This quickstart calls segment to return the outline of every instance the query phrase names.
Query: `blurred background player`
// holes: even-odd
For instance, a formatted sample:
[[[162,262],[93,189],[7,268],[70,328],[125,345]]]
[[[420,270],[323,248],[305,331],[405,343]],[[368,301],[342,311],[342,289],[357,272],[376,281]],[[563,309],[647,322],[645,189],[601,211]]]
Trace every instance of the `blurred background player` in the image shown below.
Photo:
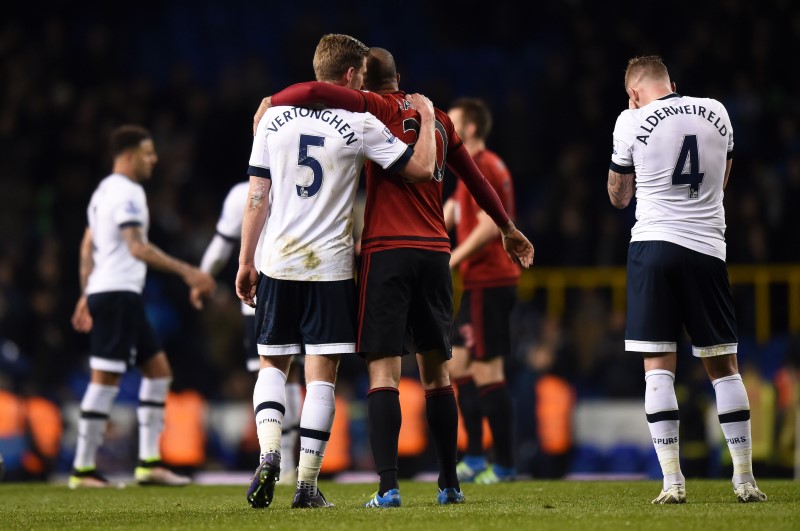
[[[501,229],[507,253],[529,266],[533,258],[533,247],[510,220],[495,192],[480,173],[463,147],[446,113],[436,109],[436,130],[441,142],[433,181],[412,184],[389,174],[372,164],[367,164],[367,193],[364,228],[361,241],[362,258],[359,285],[358,351],[366,356],[370,382],[368,401],[371,449],[380,481],[378,490],[365,507],[399,507],[401,503],[398,479],[398,442],[401,420],[399,393],[402,355],[416,352],[421,381],[426,392],[426,413],[440,467],[437,500],[439,504],[461,503],[465,500],[456,475],[457,445],[457,407],[446,364],[451,355],[450,337],[452,326],[452,279],[448,268],[450,244],[443,217],[441,194],[445,163],[466,181],[469,189]],[[386,123],[391,134],[412,143],[419,133],[419,113],[405,102],[393,56],[386,49],[373,47],[370,51],[364,87],[372,92],[351,91],[319,83],[298,84],[264,100],[255,117],[255,122],[270,104],[305,104],[318,103],[374,114]]]
[[[337,109],[314,110],[278,106],[267,111],[257,129],[249,165],[250,185],[243,223],[239,270],[236,282],[237,294],[242,301],[257,308],[258,346],[262,366],[254,391],[254,406],[262,457],[248,492],[248,501],[254,509],[271,505],[280,461],[280,429],[285,408],[284,385],[291,355],[304,352],[307,388],[301,419],[301,443],[297,486],[292,508],[318,508],[330,506],[316,485],[335,414],[334,384],[341,354],[356,353],[356,292],[354,274],[353,205],[360,172],[367,158],[411,181],[431,180],[436,155],[433,110],[429,99],[412,94],[409,105],[423,106],[419,140],[415,149],[391,135],[385,125],[371,115],[353,113]],[[358,89],[362,86],[369,48],[348,35],[329,34],[322,37],[315,51],[313,65],[316,78],[322,82]],[[255,247],[268,216],[259,273],[254,264]]]
[[[463,181],[458,181],[454,195],[444,204],[444,216],[448,232],[455,226],[457,245],[451,253],[450,267],[459,269],[463,286],[463,293],[454,328],[453,357],[447,364],[451,380],[458,388],[458,401],[467,437],[467,450],[457,469],[459,480],[486,484],[512,480],[515,476],[514,419],[512,396],[506,384],[503,359],[511,353],[510,316],[516,302],[516,288],[521,269],[506,256],[499,229],[488,215],[476,203]],[[453,103],[448,113],[461,140],[477,166],[501,199],[512,220],[515,215],[513,182],[507,167],[498,155],[486,148],[486,140],[492,128],[492,116],[485,102],[475,98],[460,98]],[[488,419],[493,438],[493,464],[488,466],[483,450],[483,417]]]
[[[244,181],[234,185],[225,198],[214,236],[207,247],[201,260],[200,269],[214,277],[224,268],[234,250],[238,246],[241,236],[242,221],[250,182]],[[287,378],[285,410],[281,443],[282,453],[280,483],[293,484],[296,480],[296,460],[300,413],[302,406],[302,358],[293,359]],[[260,368],[260,363],[256,343],[255,309],[241,302],[244,334],[243,339],[247,370],[257,374]],[[260,249],[263,236],[263,231],[256,249],[256,260],[260,259]],[[200,298],[197,290],[192,289],[192,300]]]
[[[118,393],[121,378],[131,364],[138,366],[142,374],[137,413],[139,428],[139,464],[135,470],[135,482],[144,485],[187,485],[191,479],[173,473],[161,464],[159,438],[164,427],[164,408],[172,377],[171,367],[145,314],[142,294],[148,265],[178,275],[201,297],[213,292],[216,283],[209,275],[186,263],[166,254],[148,241],[149,214],[146,196],[141,182],[150,179],[157,157],[151,134],[141,126],[127,125],[118,128],[111,134],[112,173],[101,181],[92,196],[88,209],[88,224],[80,248],[80,279],[82,292],[71,320],[76,330],[90,333],[90,382],[82,398],[76,452],[69,484],[70,488],[110,486],[109,481],[96,471],[96,452],[102,443],[112,405]]]
[[[726,109],[718,100],[678,95],[665,66],[659,56],[632,57],[625,72],[625,85],[630,107],[619,115],[613,133],[613,148],[607,186],[611,205],[624,209],[636,195],[636,218],[628,253],[626,350],[643,353],[646,385],[645,408],[648,424],[664,477],[662,491],[653,504],[673,504],[686,502],[685,480],[679,462],[679,410],[674,385],[677,360],[677,340],[683,324],[691,338],[693,354],[701,359],[714,389],[719,420],[732,458],[734,493],[740,502],[766,501],[766,495],[758,489],[753,475],[750,409],[746,388],[738,371],[736,319],[726,263],[724,192],[730,173],[734,141],[731,122]]]

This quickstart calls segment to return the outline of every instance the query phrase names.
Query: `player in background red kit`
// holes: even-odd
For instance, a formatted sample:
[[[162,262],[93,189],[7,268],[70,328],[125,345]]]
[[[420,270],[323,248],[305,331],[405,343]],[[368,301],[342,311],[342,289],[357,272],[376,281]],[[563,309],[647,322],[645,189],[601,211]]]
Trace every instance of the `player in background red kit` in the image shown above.
[[[444,215],[447,229],[456,228],[457,247],[451,253],[450,268],[459,268],[463,284],[463,294],[453,333],[453,356],[448,365],[451,379],[458,388],[458,402],[467,435],[467,451],[457,468],[458,480],[486,484],[515,479],[514,455],[513,404],[505,379],[503,358],[511,352],[510,314],[516,302],[516,288],[520,274],[519,266],[507,259],[498,228],[473,198],[463,181],[458,181],[454,195],[444,204]],[[462,98],[453,103],[448,113],[466,149],[503,202],[506,212],[514,217],[514,193],[511,175],[499,156],[485,147],[492,124],[491,112],[483,101],[473,98]],[[494,463],[489,467],[483,452],[483,417],[488,418],[494,441]]]
[[[438,503],[444,504],[464,502],[456,472],[457,448],[457,407],[446,364],[451,355],[450,337],[452,326],[452,280],[449,268],[449,239],[444,220],[442,200],[442,181],[445,165],[464,181],[475,198],[500,229],[507,254],[527,267],[533,260],[534,248],[508,217],[496,193],[477,168],[463,145],[446,113],[436,108],[437,160],[433,181],[412,184],[388,174],[372,164],[367,164],[367,193],[359,289],[358,350],[366,356],[370,381],[368,404],[371,446],[380,482],[379,490],[365,506],[370,507],[397,507],[401,504],[397,474],[398,441],[401,419],[398,389],[402,355],[416,352],[423,386],[426,391],[426,413],[440,467]],[[373,92],[355,91],[314,82],[295,85],[263,101],[255,117],[256,123],[270,105],[309,105],[317,103],[353,111],[370,112],[386,124],[393,135],[410,144],[415,143],[420,117],[413,107],[404,102],[393,57],[384,49],[370,48],[364,86]]]

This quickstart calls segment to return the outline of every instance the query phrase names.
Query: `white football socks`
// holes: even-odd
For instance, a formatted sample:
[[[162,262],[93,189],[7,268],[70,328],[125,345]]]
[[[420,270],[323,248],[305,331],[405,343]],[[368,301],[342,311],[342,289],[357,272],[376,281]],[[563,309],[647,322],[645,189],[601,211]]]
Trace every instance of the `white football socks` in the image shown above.
[[[274,452],[281,454],[281,440],[282,426],[285,412],[286,396],[285,386],[286,376],[280,369],[269,367],[260,370],[254,389],[253,400],[257,433],[261,451],[261,460],[266,453]]]
[[[738,373],[711,381],[714,387],[719,421],[731,455],[733,466],[733,483],[734,487],[746,482],[750,482],[755,485],[752,466],[752,452],[750,411],[747,393],[741,377]]]
[[[81,414],[78,426],[78,436],[73,466],[78,471],[90,469],[96,467],[96,454],[98,449],[102,444],[110,412],[114,401],[119,391],[119,386],[107,386],[90,382],[81,402]]]
[[[325,450],[330,436],[335,414],[335,407],[334,384],[322,381],[314,381],[307,384],[305,397],[300,424],[300,452],[298,472],[298,488],[308,489],[312,495],[316,493],[316,486]]]
[[[685,479],[680,469],[679,450],[679,413],[677,399],[674,388],[674,374],[666,370],[652,370],[646,372],[645,410],[652,439],[661,467],[663,475],[663,487],[665,491],[673,484],[685,485]]]
[[[151,461],[160,459],[159,439],[164,427],[165,405],[171,382],[171,378],[145,378],[141,380],[139,392],[139,404],[137,408],[137,415],[139,426],[139,460],[144,461]]]
[[[302,389],[300,384],[296,383],[287,383],[285,387],[286,389],[286,401],[281,440],[282,457],[281,464],[281,475],[283,476],[285,472],[290,472],[296,468],[297,443],[299,435],[300,421],[301,412],[303,405]]]

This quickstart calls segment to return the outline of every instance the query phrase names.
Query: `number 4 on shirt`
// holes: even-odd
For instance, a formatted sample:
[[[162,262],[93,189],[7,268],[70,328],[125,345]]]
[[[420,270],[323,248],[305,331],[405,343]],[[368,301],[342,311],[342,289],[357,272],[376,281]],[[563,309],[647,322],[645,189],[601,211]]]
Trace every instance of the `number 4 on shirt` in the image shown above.
[[[685,135],[678,157],[677,162],[672,174],[672,185],[690,185],[689,190],[689,199],[697,199],[699,196],[699,185],[703,183],[704,173],[700,172],[698,167],[699,161],[697,139],[697,135]],[[689,165],[689,173],[683,173],[688,159]]]

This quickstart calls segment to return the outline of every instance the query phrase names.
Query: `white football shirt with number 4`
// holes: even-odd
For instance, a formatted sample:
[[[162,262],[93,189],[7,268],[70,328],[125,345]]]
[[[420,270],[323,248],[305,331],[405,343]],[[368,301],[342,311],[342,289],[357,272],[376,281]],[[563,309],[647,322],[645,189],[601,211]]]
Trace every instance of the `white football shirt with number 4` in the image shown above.
[[[384,124],[370,113],[354,113],[338,109],[311,110],[297,107],[281,106],[270,108],[259,123],[247,172],[252,176],[271,178],[271,210],[262,247],[261,271],[269,277],[286,280],[315,281],[333,281],[354,278],[354,258],[352,233],[353,219],[353,203],[362,167],[368,158],[384,168],[404,165],[414,152],[411,148],[391,134]]]
[[[721,103],[713,99],[682,96],[673,93],[650,103],[642,108],[625,110],[618,116],[613,135],[612,170],[625,174],[636,172],[636,223],[631,232],[631,241],[668,241],[696,251],[725,260],[726,252],[724,233],[726,228],[723,201],[723,185],[727,159],[731,158],[733,146],[733,131],[727,111]]]

